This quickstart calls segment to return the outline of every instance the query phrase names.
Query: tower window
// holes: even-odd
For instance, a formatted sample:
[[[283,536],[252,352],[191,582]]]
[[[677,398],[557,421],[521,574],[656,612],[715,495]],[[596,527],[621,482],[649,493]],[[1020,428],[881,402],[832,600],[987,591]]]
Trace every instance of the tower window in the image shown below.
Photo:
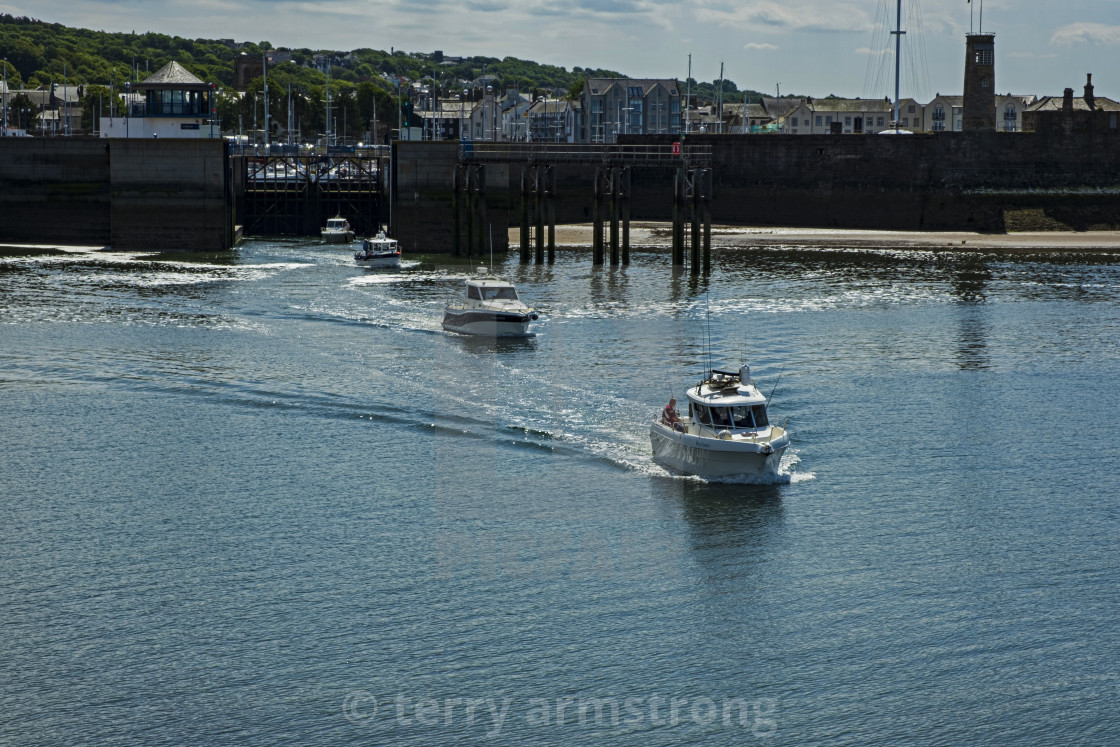
[[[984,88],[988,88],[989,86],[989,79],[987,78],[983,78],[981,82],[982,87]]]

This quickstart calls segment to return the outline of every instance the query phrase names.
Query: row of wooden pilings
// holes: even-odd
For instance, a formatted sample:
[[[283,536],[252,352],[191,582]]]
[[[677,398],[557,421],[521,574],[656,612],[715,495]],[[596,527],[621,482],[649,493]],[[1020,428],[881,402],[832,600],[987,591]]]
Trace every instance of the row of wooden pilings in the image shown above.
[[[691,223],[689,268],[693,274],[711,274],[711,203],[713,184],[711,169],[691,169],[681,167],[674,172],[672,211],[672,265],[685,266],[685,220]],[[629,236],[632,188],[631,167],[596,166],[595,170],[592,210],[593,236],[592,241],[593,265],[602,265],[605,261],[604,221],[609,220],[609,261],[612,266],[630,264]],[[557,204],[556,171],[553,165],[535,164],[522,166],[520,182],[520,262],[529,264],[531,254],[537,264],[555,261],[555,235]],[[457,167],[452,201],[454,241],[453,253],[462,256],[460,214],[466,213],[466,257],[481,254],[486,246],[486,183],[485,164],[470,164]],[[465,199],[467,208],[460,211],[460,202]]]

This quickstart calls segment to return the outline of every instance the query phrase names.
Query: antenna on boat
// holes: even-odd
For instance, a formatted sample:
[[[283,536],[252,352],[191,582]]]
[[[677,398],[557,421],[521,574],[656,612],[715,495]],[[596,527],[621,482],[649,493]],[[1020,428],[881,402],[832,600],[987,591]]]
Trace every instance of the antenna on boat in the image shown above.
[[[493,275],[493,239],[492,222],[489,226],[490,250],[490,271]]]
[[[711,376],[712,369],[711,350],[710,315],[710,293],[706,292],[706,302],[707,330],[708,376]]]
[[[779,375],[779,376],[769,396],[766,401],[766,406],[768,407],[771,400],[781,378],[784,373],[784,367]]]

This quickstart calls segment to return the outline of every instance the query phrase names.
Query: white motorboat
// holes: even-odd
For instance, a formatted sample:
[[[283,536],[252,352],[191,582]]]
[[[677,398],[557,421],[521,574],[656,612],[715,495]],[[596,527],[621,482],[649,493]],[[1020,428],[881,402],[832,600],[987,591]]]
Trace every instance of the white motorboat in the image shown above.
[[[490,276],[480,276],[466,280],[464,299],[447,305],[442,323],[444,330],[465,334],[498,337],[523,337],[529,335],[528,329],[530,322],[539,318],[538,314],[520,300],[513,284]]]
[[[669,407],[651,424],[650,435],[655,461],[677,471],[706,478],[721,478],[741,475],[758,477],[778,474],[782,455],[790,441],[785,427],[770,424],[767,412],[767,400],[750,380],[749,367],[744,365],[736,372],[713,370],[708,378],[686,391],[689,412],[673,421]]]
[[[326,226],[321,229],[321,238],[328,243],[349,243],[354,240],[355,234],[348,221],[341,217],[337,216],[327,220]]]
[[[354,258],[357,265],[368,268],[400,268],[401,254],[397,240],[387,237],[383,231],[379,231],[375,237],[364,239],[362,243],[362,249],[354,254]]]

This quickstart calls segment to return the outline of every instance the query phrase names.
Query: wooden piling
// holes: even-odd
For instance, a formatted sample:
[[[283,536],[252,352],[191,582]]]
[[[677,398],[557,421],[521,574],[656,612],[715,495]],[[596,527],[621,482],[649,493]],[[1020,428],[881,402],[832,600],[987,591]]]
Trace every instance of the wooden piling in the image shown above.
[[[622,263],[625,267],[630,264],[629,247],[630,211],[631,177],[631,171],[630,167],[626,167],[623,171],[621,202],[622,234]]]
[[[619,265],[619,253],[620,247],[619,226],[620,208],[619,204],[621,172],[620,168],[610,168],[609,186],[610,192],[609,200],[610,220],[610,262],[611,266]]]
[[[548,262],[551,264],[555,262],[555,243],[556,209],[558,197],[556,193],[556,171],[551,165],[547,169],[547,178],[546,182],[547,192],[548,245]]]
[[[477,245],[481,256],[485,256],[487,245],[486,237],[487,221],[486,198],[486,168],[484,164],[477,166],[477,191],[478,199],[477,203],[478,213],[477,223],[478,239]]]
[[[535,241],[535,264],[544,264],[544,229],[545,195],[544,185],[545,175],[545,166],[538,165],[534,167],[535,173],[535,228],[536,232]]]
[[[674,176],[672,210],[672,265],[681,267],[684,263],[682,214],[683,190],[683,169],[678,168]]]
[[[521,169],[520,196],[520,234],[519,257],[522,264],[529,263],[529,246],[530,240],[529,231],[529,206],[530,196],[528,166],[524,164]]]
[[[602,235],[603,223],[602,217],[603,185],[603,178],[602,167],[597,166],[595,170],[593,203],[592,207],[593,219],[593,265],[603,265],[603,239]]]
[[[460,164],[456,166],[453,179],[452,202],[451,210],[453,223],[452,230],[453,241],[452,242],[452,254],[457,257],[461,256],[462,248],[461,225],[461,206],[463,171],[463,166]]]
[[[466,231],[466,257],[471,258],[476,251],[475,243],[477,236],[476,224],[477,214],[477,198],[474,187],[476,179],[476,175],[473,166],[466,166],[465,171],[465,185]]]
[[[700,170],[690,170],[692,189],[691,212],[691,239],[690,262],[690,272],[694,275],[699,274],[701,269],[700,260],[700,208],[699,199],[700,189],[699,185],[700,179]]]

